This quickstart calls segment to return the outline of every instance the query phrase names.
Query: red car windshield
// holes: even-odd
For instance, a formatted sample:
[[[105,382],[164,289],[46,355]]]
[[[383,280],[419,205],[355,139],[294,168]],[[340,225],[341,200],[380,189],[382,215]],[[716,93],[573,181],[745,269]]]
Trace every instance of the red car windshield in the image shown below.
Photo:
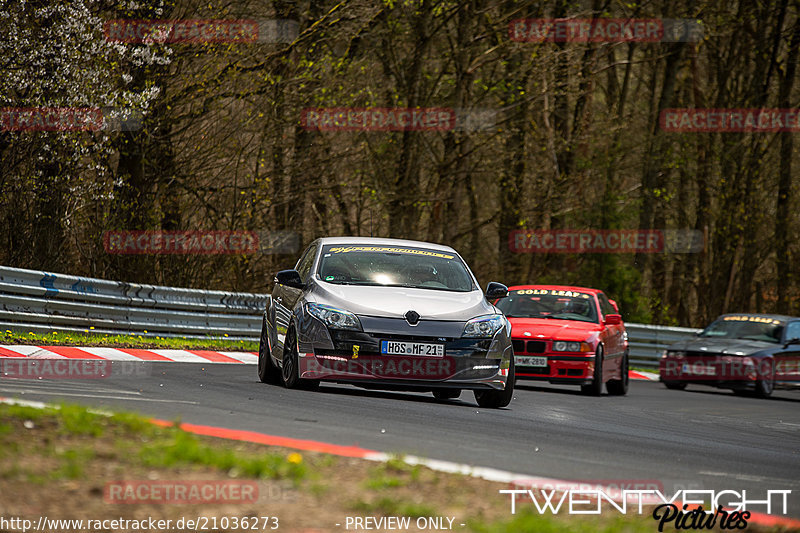
[[[540,289],[524,289],[522,290],[510,291],[509,296],[497,302],[496,306],[509,318],[533,318],[571,320],[597,323],[598,319],[597,309],[590,294],[571,291],[563,291]]]

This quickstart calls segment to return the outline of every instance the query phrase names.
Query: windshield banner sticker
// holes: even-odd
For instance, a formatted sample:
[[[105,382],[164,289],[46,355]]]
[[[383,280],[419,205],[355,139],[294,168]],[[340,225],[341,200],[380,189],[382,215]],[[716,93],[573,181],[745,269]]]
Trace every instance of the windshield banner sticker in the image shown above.
[[[404,248],[380,246],[341,246],[329,248],[328,252],[336,254],[340,253],[359,252],[372,252],[397,253],[435,257],[454,260],[455,256],[448,254],[426,250],[408,248]]]

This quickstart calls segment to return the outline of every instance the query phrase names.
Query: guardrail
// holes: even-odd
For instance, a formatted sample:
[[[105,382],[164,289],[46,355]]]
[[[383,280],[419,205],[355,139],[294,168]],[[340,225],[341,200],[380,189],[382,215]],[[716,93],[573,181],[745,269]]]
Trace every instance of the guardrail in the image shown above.
[[[192,338],[215,336],[236,340],[256,340],[260,333],[260,318],[269,296],[261,294],[212,291],[120,282],[0,266],[0,328],[40,332],[64,331],[102,333],[124,333],[148,336],[174,336]]]
[[[269,298],[267,294],[235,293],[118,282],[0,266],[0,328],[40,332],[63,331],[81,332],[90,329],[95,333],[127,333],[148,336],[177,336],[191,338],[228,335],[230,340],[259,340],[261,316]],[[670,344],[692,336],[697,329],[626,323],[630,349],[630,365],[656,369],[661,352]]]
[[[673,327],[632,323],[624,323],[628,334],[630,366],[649,368],[658,368],[659,360],[664,349],[672,343],[692,337],[700,330],[693,328]]]

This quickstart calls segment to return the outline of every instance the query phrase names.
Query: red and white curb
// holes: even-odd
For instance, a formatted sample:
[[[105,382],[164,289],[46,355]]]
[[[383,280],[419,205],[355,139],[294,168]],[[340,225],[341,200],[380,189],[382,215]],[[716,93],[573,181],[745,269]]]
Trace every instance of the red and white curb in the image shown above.
[[[181,423],[180,429],[189,433],[237,441],[289,448],[302,451],[315,452],[385,463],[391,460],[401,460],[412,466],[419,465],[437,471],[468,476],[489,481],[508,484],[509,488],[524,490],[542,489],[560,492],[576,485],[576,481],[572,481],[514,473],[497,469],[407,455],[400,456],[353,446],[338,445],[317,441],[278,436],[249,431],[223,428],[211,426]],[[748,522],[768,527],[777,527],[795,529],[800,528],[800,520],[763,513],[752,512]],[[49,405],[42,402],[13,399],[0,397],[0,404],[22,405],[42,409],[47,408],[58,409],[58,405]],[[175,426],[174,422],[156,419],[151,419],[152,424],[164,427]],[[646,505],[662,503],[660,499],[654,498],[642,498],[641,503]],[[594,485],[593,488],[614,493],[619,488]],[[101,411],[92,411],[109,417],[112,413]],[[581,489],[585,490],[587,485],[581,484]]]
[[[643,371],[639,371],[629,370],[629,378],[635,380],[659,381],[659,374],[650,372]]]
[[[200,350],[113,348],[103,347],[40,346],[26,345],[5,345],[0,347],[0,358],[61,359],[124,361],[171,362],[205,363],[257,364],[258,354],[254,352],[243,352]]]

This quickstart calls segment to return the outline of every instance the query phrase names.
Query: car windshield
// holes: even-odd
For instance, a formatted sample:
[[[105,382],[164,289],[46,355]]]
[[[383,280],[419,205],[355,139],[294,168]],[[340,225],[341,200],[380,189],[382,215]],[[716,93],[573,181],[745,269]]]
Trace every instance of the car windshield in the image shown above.
[[[708,326],[699,336],[704,337],[753,340],[780,344],[784,325],[781,321],[765,317],[743,316],[729,316],[720,318]]]
[[[317,273],[320,279],[328,283],[338,284],[405,287],[462,292],[469,292],[477,289],[466,267],[457,254],[450,252],[413,247],[370,245],[329,245],[323,247],[321,259]]]
[[[566,290],[536,289],[511,290],[508,297],[500,300],[496,305],[508,318],[533,318],[571,320],[590,322],[597,322],[598,318],[597,311],[594,300],[590,294]]]

